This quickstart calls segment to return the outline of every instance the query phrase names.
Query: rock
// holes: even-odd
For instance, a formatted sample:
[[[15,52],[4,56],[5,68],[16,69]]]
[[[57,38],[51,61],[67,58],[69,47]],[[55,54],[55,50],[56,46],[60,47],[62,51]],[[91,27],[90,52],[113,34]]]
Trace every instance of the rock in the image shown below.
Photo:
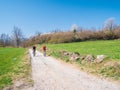
[[[76,57],[78,57],[80,54],[78,52],[74,52],[71,56]]]
[[[74,54],[79,55],[80,55],[79,52],[74,52]]]
[[[65,56],[69,56],[71,54],[69,52],[65,51],[60,51],[61,54]]]
[[[68,53],[70,52],[68,52],[62,53],[66,56],[71,55]]]
[[[85,59],[85,56],[80,56],[80,59],[83,60]]]
[[[80,54],[78,52],[74,52],[74,53],[70,55],[70,59],[68,60],[72,61],[76,61],[80,59],[80,55],[79,57]]]
[[[75,60],[79,60],[81,58],[79,57],[75,57]]]
[[[80,57],[77,57],[71,56],[69,60],[72,61],[76,61],[80,59]]]
[[[106,57],[105,55],[97,55],[96,61],[97,63],[101,63]]]
[[[71,61],[75,61],[75,57],[72,56],[72,58],[71,56],[69,60]]]
[[[94,61],[94,59],[95,59],[93,55],[87,55],[84,60],[92,62],[90,61]]]

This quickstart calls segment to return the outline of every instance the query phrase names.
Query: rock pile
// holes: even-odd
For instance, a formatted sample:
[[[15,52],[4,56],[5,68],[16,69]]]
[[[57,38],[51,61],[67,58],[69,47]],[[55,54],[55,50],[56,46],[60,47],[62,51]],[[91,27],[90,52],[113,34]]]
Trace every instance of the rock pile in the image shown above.
[[[96,59],[93,55],[89,54],[91,55],[88,55],[84,56],[79,54],[81,53],[77,52],[71,53],[72,52],[64,51],[60,51],[60,55],[61,54],[64,56],[68,56],[70,61],[84,60],[89,62],[93,62],[100,63],[107,57],[104,55],[97,55]]]

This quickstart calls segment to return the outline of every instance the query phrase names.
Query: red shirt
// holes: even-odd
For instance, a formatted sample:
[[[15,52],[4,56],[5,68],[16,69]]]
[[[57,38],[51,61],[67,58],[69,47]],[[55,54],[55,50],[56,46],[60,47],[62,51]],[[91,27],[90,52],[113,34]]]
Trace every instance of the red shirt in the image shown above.
[[[43,51],[46,51],[46,46],[43,46]]]

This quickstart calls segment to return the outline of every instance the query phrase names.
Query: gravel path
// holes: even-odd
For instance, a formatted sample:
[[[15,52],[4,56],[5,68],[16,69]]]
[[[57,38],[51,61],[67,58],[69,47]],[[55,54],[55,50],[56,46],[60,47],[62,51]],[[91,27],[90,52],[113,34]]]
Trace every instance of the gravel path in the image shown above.
[[[120,90],[120,85],[115,83],[113,83],[109,81],[102,79],[96,77],[88,74],[77,69],[72,67],[73,66],[63,64],[60,62],[51,57],[44,57],[41,53],[37,51],[36,54],[35,58],[32,53],[32,50],[30,50],[31,59],[32,67],[32,74],[34,82],[34,90]]]

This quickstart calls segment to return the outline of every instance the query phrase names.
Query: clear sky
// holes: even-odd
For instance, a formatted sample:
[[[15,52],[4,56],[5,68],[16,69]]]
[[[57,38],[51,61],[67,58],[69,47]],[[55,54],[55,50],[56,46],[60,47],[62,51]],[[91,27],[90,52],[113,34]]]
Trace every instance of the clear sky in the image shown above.
[[[102,27],[105,21],[106,20],[110,18],[115,18],[117,24],[120,24],[120,0],[0,0],[0,34],[3,33],[11,34],[12,31],[14,26],[16,26],[22,29],[22,32],[27,36],[33,35],[34,34],[38,31],[44,33],[46,33],[52,31],[56,29],[67,30],[71,29],[71,27],[73,24],[77,24],[79,26],[86,28],[96,27],[97,28]]]

